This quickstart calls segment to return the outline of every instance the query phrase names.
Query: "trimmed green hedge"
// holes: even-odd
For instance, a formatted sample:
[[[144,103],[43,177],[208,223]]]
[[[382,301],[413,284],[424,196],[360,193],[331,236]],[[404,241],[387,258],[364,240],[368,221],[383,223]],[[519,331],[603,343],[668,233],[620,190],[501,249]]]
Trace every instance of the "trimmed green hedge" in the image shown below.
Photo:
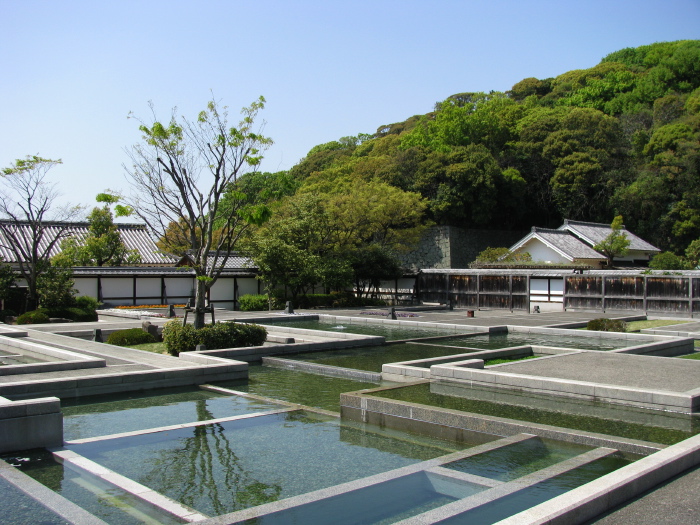
[[[626,332],[626,324],[624,321],[604,318],[599,318],[591,320],[587,323],[587,329],[597,331],[620,332]]]
[[[237,347],[259,346],[263,344],[267,336],[267,332],[264,327],[253,324],[230,322],[224,322],[205,326],[197,330],[190,324],[183,326],[180,320],[172,320],[164,325],[163,334],[163,340],[169,353],[176,356],[181,352],[195,350],[196,345],[203,345],[208,349],[232,348]]]
[[[156,341],[153,335],[139,328],[132,328],[117,331],[110,334],[107,339],[106,343],[118,346],[131,346],[148,343],[154,343]]]
[[[38,310],[30,311],[26,312],[18,317],[16,321],[18,325],[29,324],[36,324],[49,323],[50,321],[49,315],[47,314],[45,310],[40,309]]]
[[[260,294],[256,295],[252,294],[242,295],[238,300],[239,302],[239,309],[242,311],[267,311],[269,308],[268,299],[268,295],[264,294]],[[273,309],[277,306],[275,299],[273,297],[272,302]]]

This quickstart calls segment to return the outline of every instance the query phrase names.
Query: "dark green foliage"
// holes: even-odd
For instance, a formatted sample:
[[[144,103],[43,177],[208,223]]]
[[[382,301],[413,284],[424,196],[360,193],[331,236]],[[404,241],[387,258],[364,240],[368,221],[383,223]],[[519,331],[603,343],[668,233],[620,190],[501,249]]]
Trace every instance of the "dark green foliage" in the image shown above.
[[[596,331],[619,332],[626,332],[626,323],[621,320],[602,318],[590,320],[587,324],[587,329]]]
[[[270,308],[269,300],[267,294],[248,294],[242,296],[238,299],[239,303],[239,309],[242,311],[264,311]],[[274,297],[272,307],[274,310],[277,305]]]
[[[10,295],[10,291],[16,284],[16,275],[14,271],[10,265],[4,263],[2,257],[0,257],[0,298],[6,298]]]
[[[167,349],[170,354],[177,357],[181,351],[193,351],[198,343],[197,332],[193,325],[189,324],[183,325],[181,321],[175,320],[167,322],[164,326],[162,336]]]
[[[27,324],[36,324],[49,323],[50,321],[49,315],[43,310],[40,309],[26,312],[18,317],[16,322],[20,325]]]
[[[75,303],[77,307],[86,310],[91,310],[93,311],[99,309],[100,304],[97,299],[89,296],[80,296],[75,298]]]
[[[649,268],[656,270],[680,270],[689,269],[686,261],[682,258],[670,252],[663,252],[653,256],[649,264]]]
[[[45,268],[37,279],[37,291],[41,308],[63,308],[75,305],[75,295],[74,282],[71,269],[60,264],[52,264],[47,261],[43,261],[41,265]]]
[[[0,309],[0,322],[4,322],[7,316],[8,317],[13,317],[17,316],[17,314],[14,310],[8,309]]]
[[[193,325],[182,325],[181,321],[174,320],[165,324],[163,331],[163,340],[169,353],[176,356],[181,352],[194,351],[197,345],[203,345],[208,349],[230,348],[262,345],[266,339],[267,335],[266,329],[260,325],[229,322],[218,323],[213,325],[206,325],[199,329],[195,329]]]
[[[289,171],[304,192],[308,184],[328,182],[343,177],[366,180],[376,179],[406,191],[420,193],[428,202],[427,219],[435,223],[470,228],[501,229],[525,229],[531,226],[558,227],[564,218],[609,224],[613,217],[623,215],[628,229],[662,249],[681,256],[690,242],[700,237],[700,40],[689,40],[654,44],[613,52],[592,68],[568,71],[552,79],[524,78],[507,93],[458,93],[438,103],[432,112],[379,128],[372,139],[348,137],[312,148],[307,157]]]
[[[110,334],[107,339],[108,344],[127,347],[136,345],[156,342],[155,337],[151,334],[139,328],[133,328],[116,331]]]

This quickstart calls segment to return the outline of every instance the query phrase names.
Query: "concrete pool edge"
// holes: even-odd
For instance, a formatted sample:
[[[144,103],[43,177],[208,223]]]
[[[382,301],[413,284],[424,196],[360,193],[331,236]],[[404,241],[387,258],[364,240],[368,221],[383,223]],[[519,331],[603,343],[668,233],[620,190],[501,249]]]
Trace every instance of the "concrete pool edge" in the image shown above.
[[[59,517],[74,525],[107,525],[105,522],[81,507],[52,490],[6,462],[0,458],[0,478]]]
[[[593,518],[622,503],[695,466],[700,464],[700,435],[696,435],[639,460],[612,473],[606,475],[583,486],[499,522],[498,525],[576,525]]]
[[[510,436],[522,433],[530,433],[541,437],[589,446],[614,448],[622,452],[643,455],[651,454],[667,447],[661,444],[591,432],[552,426],[548,425],[454,410],[372,396],[372,392],[401,387],[381,387],[376,389],[341,394],[340,408],[342,418],[377,425],[384,425],[403,430],[422,428],[428,428],[443,435],[456,436],[452,438],[459,440],[459,435],[465,432],[474,432],[502,436]],[[422,381],[418,383],[429,383]]]
[[[212,518],[203,522],[202,525],[227,524],[241,523],[248,520],[310,504],[365,488],[375,486],[384,482],[422,472],[426,472],[453,461],[466,458],[532,439],[538,438],[528,434],[519,434],[510,437],[500,438],[459,451],[396,469],[310,492]],[[481,484],[486,487],[496,487],[505,483],[462,473],[455,471],[450,476],[475,484]]]

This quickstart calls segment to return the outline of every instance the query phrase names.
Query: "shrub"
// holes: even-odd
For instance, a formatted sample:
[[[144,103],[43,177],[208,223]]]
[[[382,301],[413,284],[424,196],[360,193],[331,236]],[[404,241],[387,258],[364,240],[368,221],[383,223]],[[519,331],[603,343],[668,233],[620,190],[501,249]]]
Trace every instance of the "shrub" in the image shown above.
[[[117,331],[110,334],[107,339],[106,343],[118,346],[132,346],[136,345],[156,342],[156,341],[153,335],[139,328],[132,328]]]
[[[100,304],[97,299],[89,296],[80,296],[75,298],[76,307],[77,307],[83,310],[96,310],[99,308]]]
[[[191,325],[182,325],[181,321],[174,320],[165,324],[163,331],[163,340],[169,353],[176,356],[185,351],[193,351],[198,344],[202,344],[208,349],[214,349],[253,346],[260,346],[266,340],[267,332],[265,328],[259,325],[230,322],[219,323],[196,329]]]
[[[5,318],[8,317],[14,317],[18,314],[13,310],[9,309],[0,309],[0,322],[4,322]]]
[[[40,310],[29,311],[21,315],[17,319],[17,324],[33,324],[50,323],[50,318],[46,311],[42,309],[38,309]]]
[[[178,356],[180,352],[187,351],[192,351],[198,343],[196,330],[193,325],[187,324],[183,326],[181,321],[177,320],[168,321],[164,326],[162,336],[167,349],[170,354],[174,356]]]
[[[51,308],[41,309],[51,318],[63,318],[78,322],[86,322],[97,321],[97,313],[93,310],[87,310],[77,307],[63,307],[59,308]]]
[[[626,332],[626,323],[621,320],[610,319],[604,318],[590,320],[587,324],[587,329],[596,331],[619,332]]]
[[[264,294],[257,295],[247,294],[249,295],[244,295],[239,298],[239,307],[241,311],[264,311],[269,309],[268,301],[268,295]],[[275,302],[273,297],[273,308]]]

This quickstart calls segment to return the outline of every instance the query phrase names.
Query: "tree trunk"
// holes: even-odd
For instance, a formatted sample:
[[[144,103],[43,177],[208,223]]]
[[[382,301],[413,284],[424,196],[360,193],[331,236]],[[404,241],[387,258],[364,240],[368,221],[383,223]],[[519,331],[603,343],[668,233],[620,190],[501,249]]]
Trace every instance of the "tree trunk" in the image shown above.
[[[195,308],[194,323],[194,328],[202,328],[205,324],[205,311],[204,313],[207,288],[206,283],[204,281],[197,279],[196,282]]]

